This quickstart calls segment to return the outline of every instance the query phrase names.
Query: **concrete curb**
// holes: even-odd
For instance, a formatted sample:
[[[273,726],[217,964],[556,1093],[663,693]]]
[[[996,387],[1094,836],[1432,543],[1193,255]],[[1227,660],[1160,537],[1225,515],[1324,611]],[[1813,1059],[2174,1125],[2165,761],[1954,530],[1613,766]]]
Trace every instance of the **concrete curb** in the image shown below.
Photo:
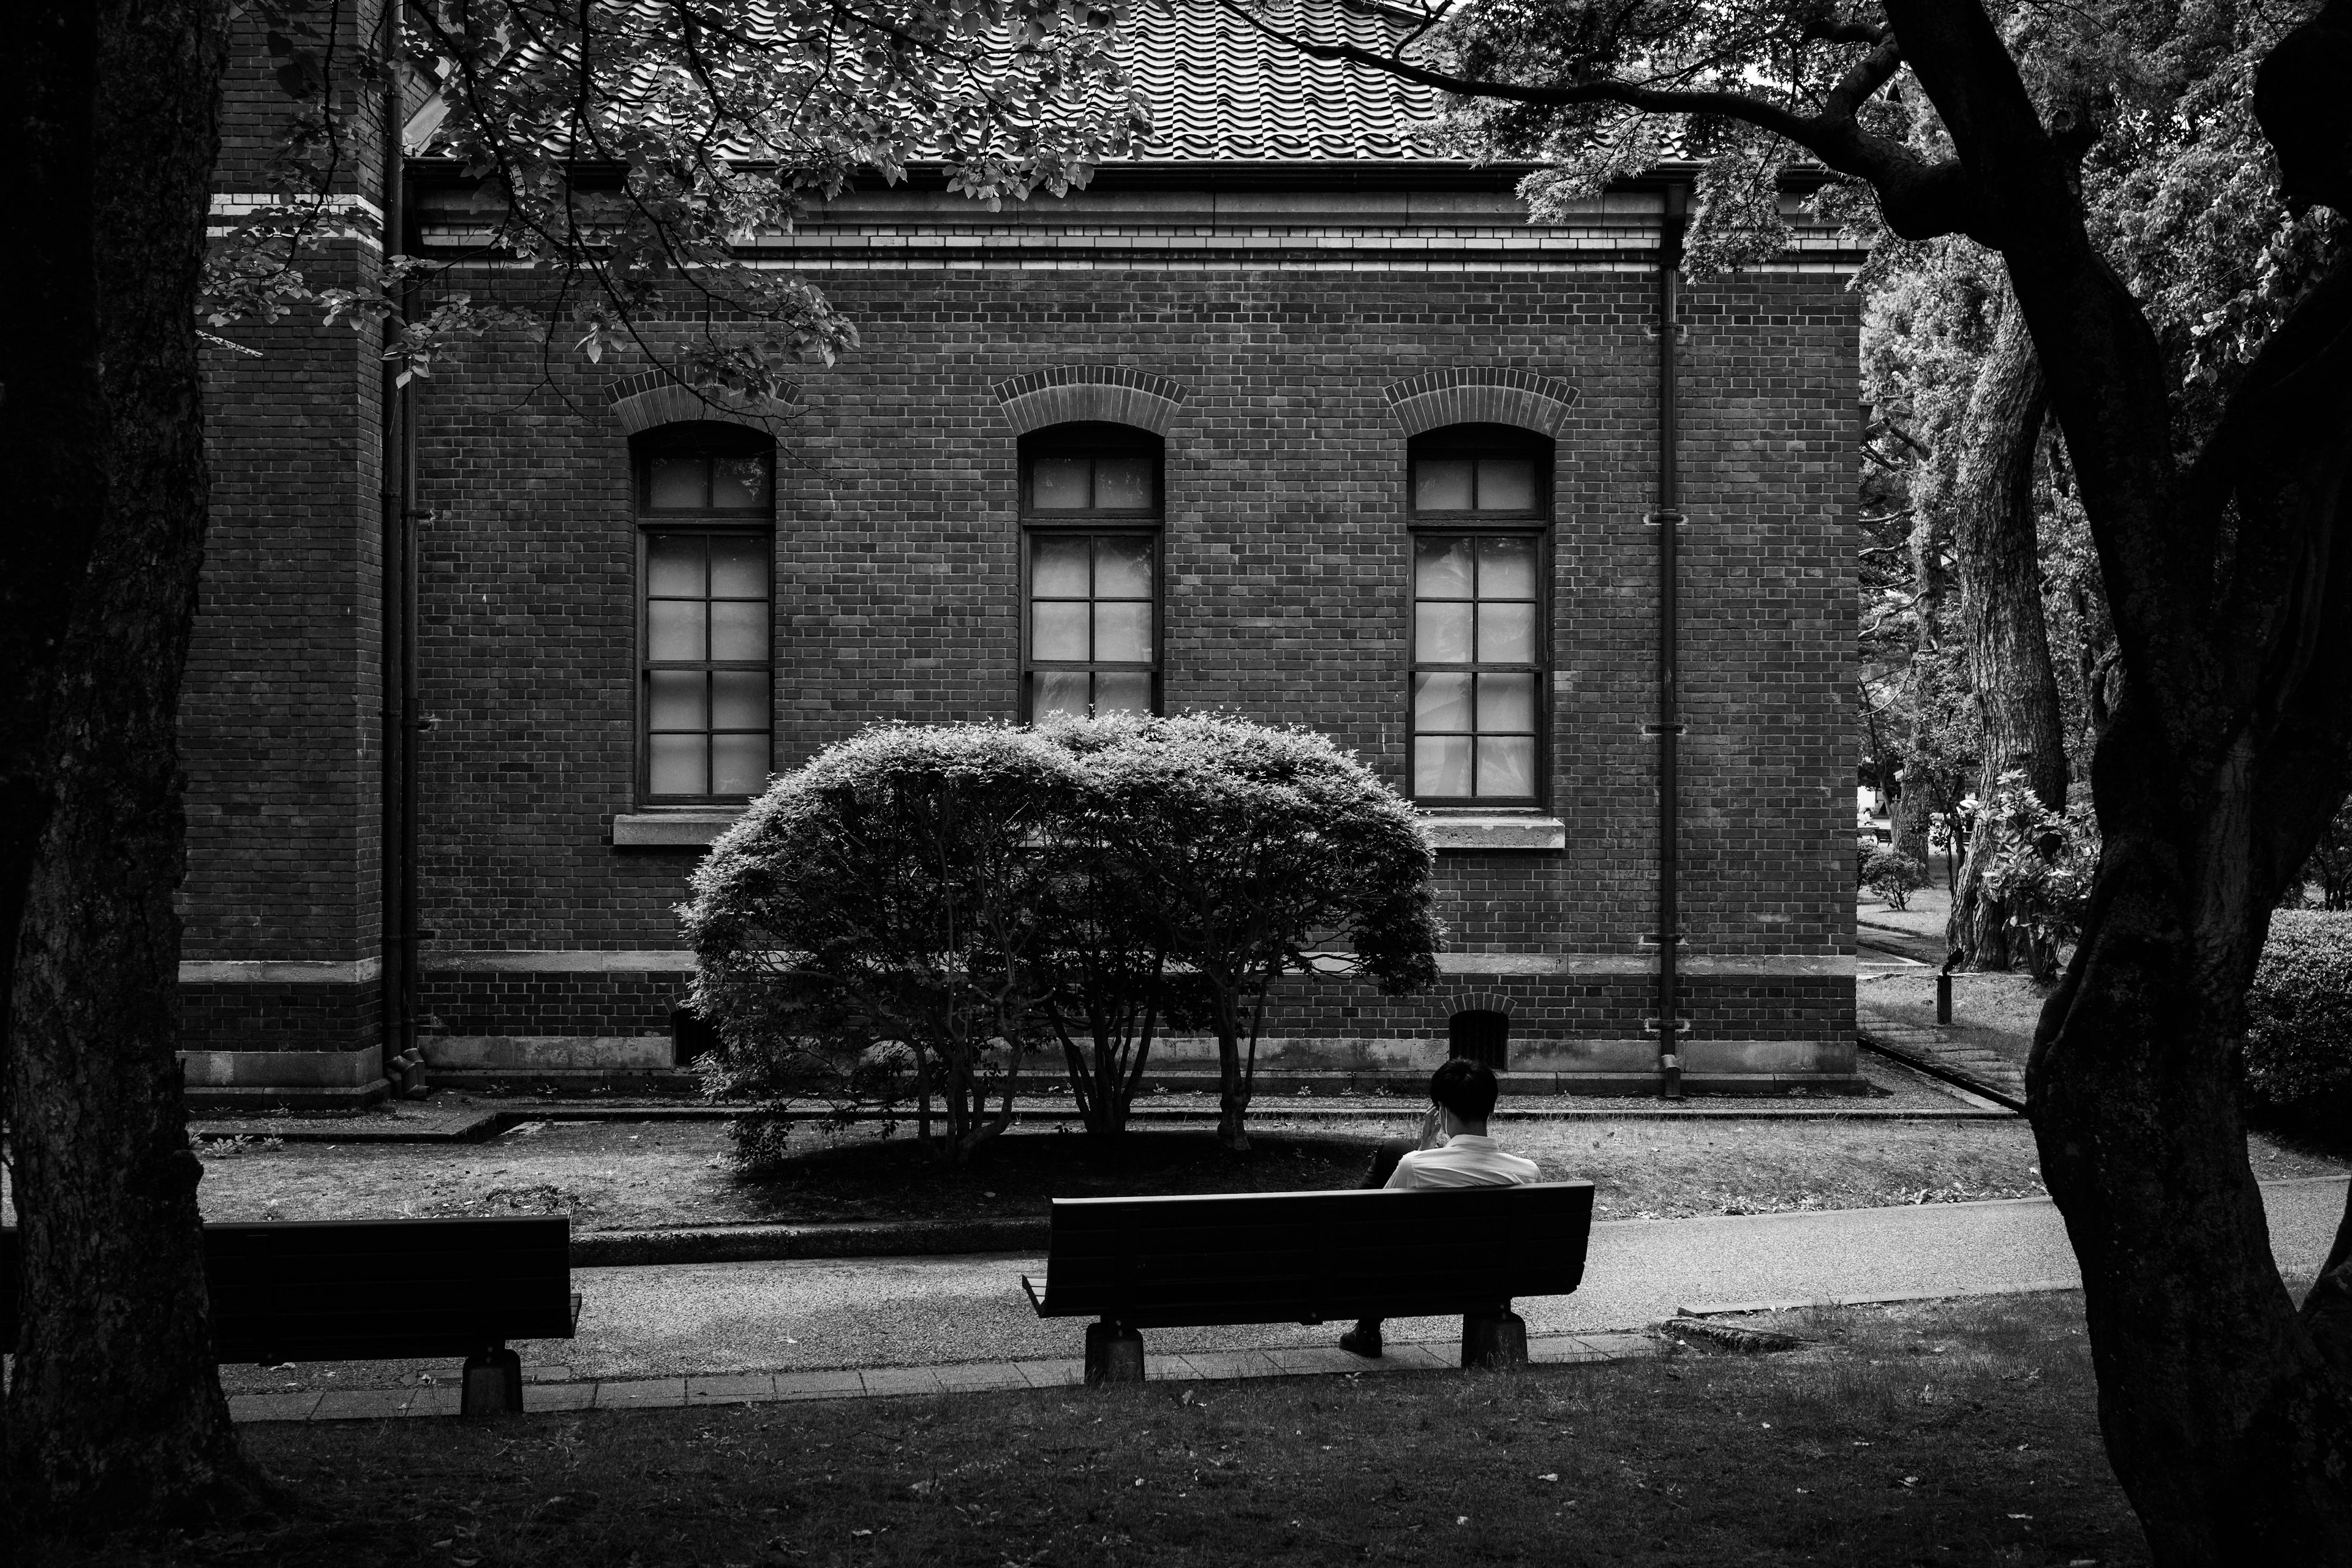
[[[570,1261],[572,1268],[634,1267],[780,1260],[1042,1252],[1048,1245],[1050,1221],[1037,1217],[962,1221],[856,1222],[815,1225],[760,1224],[575,1233],[570,1242]]]
[[[563,1104],[541,1108],[487,1111],[437,1129],[343,1127],[278,1129],[257,1121],[191,1120],[190,1131],[198,1138],[251,1137],[303,1144],[478,1144],[530,1121],[673,1123],[726,1121],[738,1113],[729,1109],[698,1107],[612,1107]],[[2009,1119],[2009,1113],[1965,1103],[1948,1108],[1890,1108],[1829,1101],[1800,1104],[1772,1100],[1670,1107],[1630,1100],[1624,1110],[1594,1107],[1549,1108],[1507,1103],[1496,1111],[1497,1121],[1935,1121]],[[1402,1101],[1373,1107],[1297,1105],[1286,1100],[1253,1108],[1253,1125],[1262,1131],[1285,1122],[1355,1121],[1394,1119],[1402,1123],[1417,1121],[1423,1108]],[[1143,1107],[1131,1113],[1130,1123],[1139,1126],[1214,1126],[1216,1109]],[[1022,1109],[1014,1113],[1018,1126],[1077,1125],[1076,1112],[1051,1108]],[[828,1112],[791,1113],[793,1121],[824,1121]],[[850,1120],[876,1121],[891,1119],[879,1112],[856,1114]]]
[[[525,1389],[526,1415],[815,1400],[951,1394],[993,1389],[1072,1388],[1085,1385],[1081,1360],[1027,1360],[942,1365],[799,1372],[748,1372],[645,1379],[530,1383]],[[1147,1352],[1148,1382],[1226,1381],[1293,1376],[1460,1373],[1454,1342],[1391,1343],[1387,1355],[1371,1361],[1332,1347],[1295,1347],[1254,1351]],[[428,1387],[231,1395],[230,1414],[238,1423],[348,1420],[458,1415],[460,1391],[444,1384]],[[1591,1364],[1657,1357],[1664,1347],[1647,1331],[1533,1336],[1529,1361],[1536,1365]]]
[[[1923,1054],[1889,1044],[1865,1023],[1858,1031],[1858,1044],[1909,1068],[2005,1108],[2006,1111],[2021,1117],[2026,1115],[2026,1102],[2004,1090]]]

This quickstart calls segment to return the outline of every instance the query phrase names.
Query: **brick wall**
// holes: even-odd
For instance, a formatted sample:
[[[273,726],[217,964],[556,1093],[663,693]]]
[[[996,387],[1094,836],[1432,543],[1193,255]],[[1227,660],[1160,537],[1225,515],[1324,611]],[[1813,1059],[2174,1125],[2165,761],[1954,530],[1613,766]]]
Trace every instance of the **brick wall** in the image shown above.
[[[205,353],[210,520],[196,626],[183,696],[180,743],[188,776],[184,959],[210,963],[365,963],[380,952],[382,534],[380,369],[377,333],[323,324],[306,308],[274,323],[236,322],[220,332],[260,357],[208,345]],[[210,983],[184,987],[191,1049],[356,1049],[377,1039],[374,985]],[[230,221],[222,198],[259,196],[288,105],[260,45],[257,16],[241,17],[224,101],[224,144],[215,181],[216,226]],[[360,105],[335,193],[373,205],[382,195],[378,115]],[[372,241],[335,240],[300,264],[314,287],[352,286],[373,277],[381,251]]]
[[[1184,395],[1166,429],[1165,700],[1315,726],[1404,784],[1408,587],[1403,435],[1383,389],[1432,370],[1527,371],[1576,389],[1556,440],[1549,809],[1568,826],[1564,853],[1443,856],[1439,908],[1465,953],[1641,956],[1655,921],[1654,679],[1656,630],[1654,283],[1643,219],[1617,202],[1595,243],[1526,256],[1510,204],[1491,192],[1459,198],[1460,219],[1414,219],[1420,236],[1493,231],[1484,252],[1423,260],[1390,247],[1405,205],[1325,194],[1309,233],[1251,252],[1144,255],[1127,240],[1062,244],[1006,262],[969,206],[951,215],[966,255],[932,261],[881,247],[903,228],[852,204],[811,227],[805,270],[861,327],[864,347],[805,379],[806,412],[783,441],[778,472],[776,765],[789,769],[869,721],[1013,718],[1019,674],[1015,435],[990,386],[1057,364],[1114,367],[1176,383]],[[605,393],[644,360],[591,365],[518,334],[474,343],[421,390],[423,924],[435,930],[425,1005],[449,1032],[602,1035],[658,1029],[677,983],[668,974],[482,975],[453,966],[459,952],[669,950],[695,850],[614,849],[612,818],[634,810],[636,553],[627,444]],[[1854,604],[1842,525],[1853,488],[1855,302],[1834,270],[1785,268],[1688,288],[1682,358],[1684,912],[1691,957],[1806,961],[1852,955],[1843,682]],[[215,364],[215,522],[184,729],[191,772],[190,955],[214,959],[360,959],[376,952],[380,559],[378,368],[369,337],[291,323],[238,333],[268,356]],[[1690,984],[1698,1026],[1755,1038],[1851,1037],[1851,979]],[[1623,1035],[1654,1007],[1645,981],[1526,983],[1528,1026]],[[1442,1009],[1429,1001],[1316,1003],[1334,1029],[1443,1030]],[[1025,234],[1152,208],[1111,190],[1006,220]],[[235,132],[223,188],[237,188],[256,140]],[[495,295],[519,286],[510,272],[459,281]],[[268,83],[239,78],[245,121]]]
[[[1565,855],[1446,857],[1442,907],[1462,944],[1511,951],[1632,952],[1654,909],[1654,743],[1639,733],[1652,711],[1656,538],[1642,521],[1653,487],[1651,292],[1645,277],[1394,277],[1338,288],[1328,275],[916,274],[823,279],[865,331],[866,348],[808,384],[811,412],[787,442],[778,486],[778,765],[789,768],[875,718],[929,721],[1012,717],[1018,676],[1014,442],[987,384],[1045,363],[1118,363],[1171,377],[1191,390],[1168,437],[1166,701],[1316,725],[1402,784],[1405,732],[1404,442],[1380,394],[1395,378],[1465,361],[1538,367],[1581,390],[1559,441],[1551,806],[1570,826]],[[541,399],[512,405],[533,354],[489,348],[436,378],[425,420],[427,708],[443,721],[427,739],[427,919],[456,949],[668,946],[690,852],[614,852],[603,841],[609,816],[630,808],[634,554],[625,441]],[[1853,610],[1837,549],[1852,428],[1852,301],[1831,278],[1741,283],[1773,310],[1739,313],[1727,289],[1694,297],[1685,415],[1686,895],[1692,951],[1724,953],[1851,953],[1851,914],[1837,856],[1846,771],[1839,694]],[[558,365],[565,392],[592,407],[607,374]]]

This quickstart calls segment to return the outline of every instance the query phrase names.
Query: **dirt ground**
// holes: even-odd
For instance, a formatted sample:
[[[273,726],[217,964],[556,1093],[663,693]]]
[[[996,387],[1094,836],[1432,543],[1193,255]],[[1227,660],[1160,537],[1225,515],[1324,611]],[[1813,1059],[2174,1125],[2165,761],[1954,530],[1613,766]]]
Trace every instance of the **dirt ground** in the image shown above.
[[[1412,1131],[1415,1117],[1285,1127],[1269,1112],[1245,1157],[1228,1156],[1207,1130],[1135,1129],[1117,1153],[1098,1153],[1078,1131],[1018,1130],[995,1142],[968,1171],[946,1171],[903,1132],[886,1138],[869,1124],[841,1132],[805,1130],[805,1152],[769,1176],[738,1172],[724,1123],[529,1122],[481,1145],[205,1143],[200,1200],[207,1218],[228,1220],[567,1213],[581,1231],[755,1222],[801,1223],[1044,1215],[1052,1197],[1197,1192],[1309,1190],[1355,1184],[1377,1141]],[[2030,1130],[2022,1121],[1670,1121],[1615,1119],[1496,1123],[1505,1145],[1537,1160],[1546,1177],[1596,1181],[1596,1215],[1611,1219],[1675,1217],[2038,1195],[2042,1191]],[[2263,1176],[2327,1175],[2343,1165],[2258,1142],[2254,1162]]]

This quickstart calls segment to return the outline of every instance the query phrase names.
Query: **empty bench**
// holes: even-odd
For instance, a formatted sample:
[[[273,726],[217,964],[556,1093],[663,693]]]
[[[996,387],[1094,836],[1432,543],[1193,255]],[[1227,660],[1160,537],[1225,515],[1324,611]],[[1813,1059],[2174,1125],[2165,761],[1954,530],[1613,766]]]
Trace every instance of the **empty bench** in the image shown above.
[[[519,1412],[523,1408],[520,1364],[510,1340],[572,1338],[581,1300],[569,1287],[569,1218],[561,1216],[206,1224],[203,1228],[215,1360],[268,1364],[352,1360],[464,1357],[461,1412],[469,1415]],[[16,1228],[0,1228],[0,1347],[14,1351],[18,1340],[22,1243]]]
[[[1375,1318],[1463,1315],[1465,1367],[1525,1361],[1525,1324],[1510,1309],[1515,1299],[1571,1293],[1580,1282],[1591,1215],[1592,1184],[1577,1181],[1498,1187],[1059,1200],[1053,1203],[1045,1289],[1042,1295],[1025,1276],[1021,1282],[1040,1317],[1095,1317],[1085,1340],[1087,1381],[1135,1381],[1143,1378],[1142,1329],[1268,1322],[1326,1323]]]

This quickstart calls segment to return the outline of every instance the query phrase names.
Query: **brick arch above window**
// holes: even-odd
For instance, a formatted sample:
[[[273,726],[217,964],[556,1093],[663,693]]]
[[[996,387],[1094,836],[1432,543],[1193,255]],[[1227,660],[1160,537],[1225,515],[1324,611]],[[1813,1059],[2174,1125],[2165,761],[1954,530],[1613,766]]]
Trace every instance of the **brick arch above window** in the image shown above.
[[[788,385],[783,400],[755,399],[720,392],[697,393],[660,371],[648,371],[616,381],[607,388],[610,409],[631,437],[660,426],[701,421],[716,421],[744,426],[773,434],[774,421],[796,411],[799,389]]]
[[[1171,378],[1119,367],[1068,365],[1040,369],[992,384],[991,390],[1015,432],[1022,434],[1065,423],[1098,422],[1124,425],[1166,436],[1189,395],[1189,388]]]
[[[1578,396],[1578,388],[1564,380],[1515,369],[1451,369],[1429,372],[1391,384],[1383,390],[1391,413],[1408,437],[1456,424],[1496,424],[1518,426],[1552,438],[1565,421]]]

